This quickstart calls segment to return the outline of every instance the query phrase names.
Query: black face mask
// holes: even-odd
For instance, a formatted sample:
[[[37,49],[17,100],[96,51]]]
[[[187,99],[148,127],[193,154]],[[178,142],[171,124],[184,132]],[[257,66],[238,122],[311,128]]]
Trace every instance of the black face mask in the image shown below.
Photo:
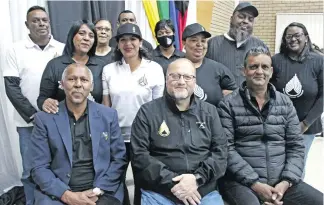
[[[174,35],[169,35],[171,36],[165,36],[157,37],[157,40],[160,45],[165,48],[168,48],[173,44],[175,37]]]

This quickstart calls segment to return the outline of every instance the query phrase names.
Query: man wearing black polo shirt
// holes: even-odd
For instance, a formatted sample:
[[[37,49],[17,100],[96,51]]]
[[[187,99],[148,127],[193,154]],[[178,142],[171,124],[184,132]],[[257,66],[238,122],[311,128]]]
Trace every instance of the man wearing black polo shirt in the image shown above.
[[[169,64],[175,60],[179,58],[181,58],[185,56],[185,54],[177,49],[174,45],[175,38],[174,33],[175,31],[174,26],[171,20],[167,20],[163,19],[163,20],[158,21],[155,27],[155,33],[157,40],[159,44],[153,52],[153,60],[158,63],[160,64],[163,69],[164,74],[166,74],[166,71]]]
[[[121,25],[128,23],[137,24],[136,18],[133,12],[129,10],[124,10],[119,14],[118,19],[117,25],[118,27]],[[142,45],[145,50],[150,53],[151,52],[153,51],[153,47],[152,47],[151,43],[150,43],[144,39]],[[115,49],[116,49],[117,43],[115,38],[111,38],[109,42],[109,46]]]
[[[59,106],[59,112],[55,115],[44,112],[40,112],[35,115],[35,127],[31,139],[30,149],[28,155],[31,159],[31,172],[32,178],[37,186],[35,193],[35,205],[107,205],[120,205],[123,199],[124,192],[121,178],[126,168],[125,151],[125,147],[118,123],[117,112],[112,109],[88,100],[87,97],[89,93],[93,88],[93,77],[91,71],[85,65],[77,64],[71,64],[64,71],[62,75],[62,86],[66,96],[66,100],[62,101]]]
[[[245,79],[242,72],[243,67],[243,63],[245,55],[250,48],[259,46],[266,47],[266,45],[259,39],[253,36],[252,35],[254,23],[254,19],[259,15],[257,8],[248,2],[240,2],[237,7],[236,7],[230,20],[230,28],[229,32],[222,35],[216,36],[208,40],[208,51],[206,57],[221,63],[231,70],[234,76],[238,87]]]

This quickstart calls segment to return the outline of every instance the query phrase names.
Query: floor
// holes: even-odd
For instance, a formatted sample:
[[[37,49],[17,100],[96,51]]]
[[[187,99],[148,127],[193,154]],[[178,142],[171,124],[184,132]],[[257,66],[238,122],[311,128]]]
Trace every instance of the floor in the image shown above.
[[[324,138],[322,137],[317,137],[314,141],[311,148],[308,158],[306,166],[306,171],[305,182],[311,185],[315,188],[316,188],[322,192],[324,192]],[[130,166],[127,172],[127,174],[126,183],[129,191],[130,197],[131,202],[133,202],[134,193],[134,189],[132,173]]]

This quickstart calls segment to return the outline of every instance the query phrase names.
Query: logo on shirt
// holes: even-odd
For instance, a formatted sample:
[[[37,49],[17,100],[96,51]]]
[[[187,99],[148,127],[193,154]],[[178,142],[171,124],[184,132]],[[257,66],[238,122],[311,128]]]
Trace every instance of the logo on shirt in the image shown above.
[[[285,94],[291,98],[296,98],[300,97],[303,93],[302,85],[300,81],[297,76],[297,74],[295,74],[293,78],[290,80],[289,81],[283,89],[284,94]]]
[[[162,125],[161,123],[158,133],[160,136],[165,137],[169,136],[170,132],[170,131],[167,125],[163,119]]]
[[[197,128],[201,129],[205,129],[206,127],[205,128],[206,123],[204,122],[196,122],[196,123],[199,127]]]
[[[108,140],[109,137],[107,132],[103,132],[102,134],[102,138],[103,137],[106,139],[104,140]]]
[[[139,85],[142,86],[146,86],[148,84],[147,79],[145,76],[145,75],[141,77],[138,81]]]
[[[201,100],[205,101],[207,99],[207,95],[204,91],[200,86],[196,84],[194,90],[194,94]]]

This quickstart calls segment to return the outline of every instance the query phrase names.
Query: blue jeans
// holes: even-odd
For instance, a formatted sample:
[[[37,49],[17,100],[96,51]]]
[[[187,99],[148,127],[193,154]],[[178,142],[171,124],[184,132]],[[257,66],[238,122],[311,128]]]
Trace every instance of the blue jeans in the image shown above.
[[[302,137],[303,135],[305,150],[304,165],[303,176],[302,174],[302,179],[304,179],[305,175],[305,173],[306,163],[309,151],[311,147],[313,141],[315,137],[315,135],[313,134],[303,134]]]
[[[142,192],[141,199],[141,205],[180,205],[171,201],[167,198],[162,195],[158,194],[158,193],[142,189],[141,192]],[[204,196],[201,200],[201,201],[200,205],[224,205],[224,203],[222,198],[218,191],[213,191],[208,194]]]
[[[34,203],[34,194],[35,184],[31,182],[29,178],[30,176],[30,163],[29,159],[30,159],[27,155],[29,147],[33,127],[17,127],[17,131],[19,135],[20,152],[21,154],[22,159],[23,171],[21,181],[24,187],[24,190],[26,198],[26,205],[33,205]]]

